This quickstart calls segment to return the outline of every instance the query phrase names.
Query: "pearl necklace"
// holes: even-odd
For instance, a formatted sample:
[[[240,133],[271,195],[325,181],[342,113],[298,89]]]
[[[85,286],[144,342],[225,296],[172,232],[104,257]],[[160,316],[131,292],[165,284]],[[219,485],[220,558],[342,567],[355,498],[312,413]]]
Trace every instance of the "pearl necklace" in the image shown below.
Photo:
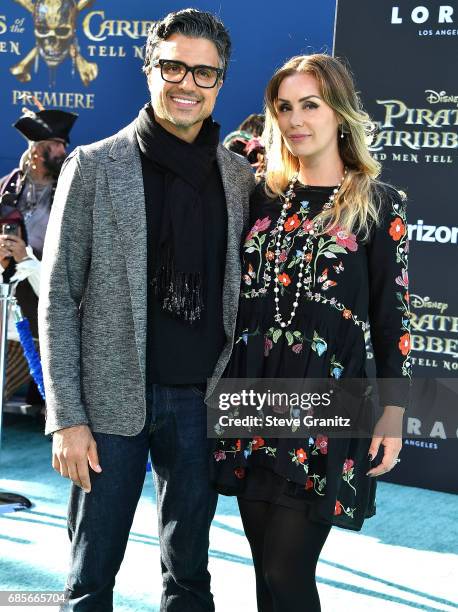
[[[295,300],[293,304],[293,309],[290,314],[289,318],[286,323],[282,317],[279,307],[279,299],[278,295],[280,291],[278,275],[280,271],[279,260],[282,235],[287,212],[291,204],[291,200],[295,197],[294,190],[295,185],[298,179],[298,173],[292,178],[285,195],[285,200],[282,206],[282,211],[277,222],[276,231],[276,243],[274,270],[274,300],[276,313],[274,317],[275,321],[279,323],[281,328],[286,328],[291,324],[296,314],[296,310],[299,304],[300,291],[303,286],[308,290],[310,289],[311,278],[310,274],[311,256],[311,252],[313,245],[313,239],[315,235],[319,230],[322,221],[320,212],[313,220],[313,225],[309,232],[302,250],[301,260],[299,266],[298,280],[296,284]],[[345,167],[344,175],[327,202],[323,206],[322,211],[332,208],[336,197],[348,171]]]

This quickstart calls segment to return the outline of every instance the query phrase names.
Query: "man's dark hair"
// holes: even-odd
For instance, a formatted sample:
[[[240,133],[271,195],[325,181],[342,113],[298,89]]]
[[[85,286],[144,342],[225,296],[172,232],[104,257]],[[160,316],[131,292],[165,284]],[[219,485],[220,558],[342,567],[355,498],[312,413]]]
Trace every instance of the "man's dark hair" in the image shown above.
[[[223,69],[223,80],[226,73],[231,52],[231,43],[229,34],[223,23],[210,13],[190,8],[170,13],[160,21],[155,23],[149,33],[146,44],[145,57],[143,68],[143,72],[148,76],[150,74],[155,50],[160,42],[166,40],[172,35],[177,33],[188,37],[197,38],[204,38],[214,43],[216,47]]]

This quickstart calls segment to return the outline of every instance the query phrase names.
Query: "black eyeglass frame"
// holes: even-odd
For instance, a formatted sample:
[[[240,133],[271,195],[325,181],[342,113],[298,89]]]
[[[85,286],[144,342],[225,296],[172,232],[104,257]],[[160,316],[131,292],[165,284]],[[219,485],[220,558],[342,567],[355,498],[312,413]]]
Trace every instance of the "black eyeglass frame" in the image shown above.
[[[165,59],[157,59],[152,62],[152,67],[160,67],[161,71],[161,76],[164,81],[171,83],[181,83],[189,72],[192,74],[195,85],[202,88],[209,89],[214,88],[217,84],[219,79],[222,79],[225,71],[221,68],[217,68],[213,66],[203,65],[198,65],[191,67],[182,61]],[[172,81],[164,77],[163,71],[163,67],[165,63],[175,64],[181,66],[185,69],[185,72],[180,80],[174,80]],[[201,85],[196,81],[195,70],[202,69],[210,69],[216,71],[216,77],[213,85]]]

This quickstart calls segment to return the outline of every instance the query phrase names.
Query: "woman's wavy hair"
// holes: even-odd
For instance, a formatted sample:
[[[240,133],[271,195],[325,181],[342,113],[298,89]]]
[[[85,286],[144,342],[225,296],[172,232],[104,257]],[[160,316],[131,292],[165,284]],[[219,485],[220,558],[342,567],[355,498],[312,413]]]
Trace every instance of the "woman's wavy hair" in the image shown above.
[[[265,177],[267,194],[273,197],[284,195],[286,189],[293,176],[299,171],[299,160],[289,151],[284,142],[278,124],[277,101],[280,84],[286,78],[297,73],[313,75],[317,80],[321,97],[335,112],[340,124],[336,135],[340,156],[347,169],[347,173],[332,208],[322,214],[327,230],[338,226],[345,230],[362,232],[362,237],[367,236],[372,222],[378,223],[377,179],[381,169],[380,165],[371,155],[367,147],[374,127],[368,115],[363,109],[350,72],[339,59],[323,54],[313,54],[293,57],[275,72],[267,86],[265,96],[265,114],[266,122],[263,137],[266,148],[267,163]],[[340,132],[343,128],[344,137],[340,138]]]

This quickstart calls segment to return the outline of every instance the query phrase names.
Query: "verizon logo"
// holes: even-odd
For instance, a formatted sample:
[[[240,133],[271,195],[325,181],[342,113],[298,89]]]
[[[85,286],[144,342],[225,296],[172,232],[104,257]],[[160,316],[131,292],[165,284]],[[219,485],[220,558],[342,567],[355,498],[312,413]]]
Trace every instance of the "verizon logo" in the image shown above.
[[[427,225],[421,219],[415,224],[408,224],[408,234],[409,240],[414,240],[424,242],[432,242],[457,244],[458,231],[458,227]]]

